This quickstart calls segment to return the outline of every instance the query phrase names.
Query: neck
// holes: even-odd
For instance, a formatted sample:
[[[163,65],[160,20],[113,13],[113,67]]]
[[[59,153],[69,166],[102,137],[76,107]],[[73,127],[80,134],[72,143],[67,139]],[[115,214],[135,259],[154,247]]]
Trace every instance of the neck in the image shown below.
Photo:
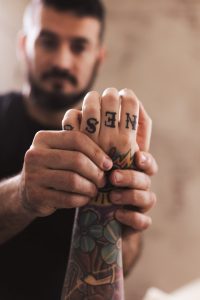
[[[31,97],[30,91],[30,87],[27,86],[29,85],[24,85],[22,92],[24,96],[25,101],[25,105],[28,113],[33,119],[47,127],[53,127],[62,129],[61,128],[61,124],[65,113],[70,107],[65,107],[67,108],[63,110],[58,112],[56,111],[49,111],[44,108],[41,107],[36,104]],[[75,107],[75,108],[80,109],[80,104]]]

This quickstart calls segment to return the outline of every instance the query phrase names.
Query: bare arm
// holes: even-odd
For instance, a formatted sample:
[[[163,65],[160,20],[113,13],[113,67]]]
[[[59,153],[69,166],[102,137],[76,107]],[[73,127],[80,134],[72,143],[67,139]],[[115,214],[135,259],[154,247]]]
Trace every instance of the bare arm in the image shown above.
[[[106,163],[108,159],[112,168],[112,162],[102,150],[92,141],[86,136],[81,133],[72,133],[52,131],[45,132],[40,132],[36,135],[31,147],[27,152],[25,156],[23,169],[21,174],[10,179],[5,180],[0,183],[0,244],[4,243],[27,227],[32,221],[38,217],[45,217],[50,215],[60,208],[67,208],[80,207],[86,204],[92,196],[96,195],[98,186],[104,186],[104,170],[109,169]]]
[[[0,245],[6,241],[20,232],[34,220],[36,216],[32,213],[24,208],[22,204],[19,189],[20,184],[20,180],[21,174],[12,178],[0,182]]]

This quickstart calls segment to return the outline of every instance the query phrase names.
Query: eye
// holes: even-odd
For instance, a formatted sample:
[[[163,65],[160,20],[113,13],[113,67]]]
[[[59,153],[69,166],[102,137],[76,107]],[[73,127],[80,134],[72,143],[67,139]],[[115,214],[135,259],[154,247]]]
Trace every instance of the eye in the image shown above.
[[[71,45],[71,49],[73,53],[77,54],[81,54],[82,53],[86,50],[86,46],[85,43],[81,42],[73,42]]]
[[[49,50],[54,50],[58,47],[58,43],[55,39],[44,37],[40,39],[40,43],[44,49]]]

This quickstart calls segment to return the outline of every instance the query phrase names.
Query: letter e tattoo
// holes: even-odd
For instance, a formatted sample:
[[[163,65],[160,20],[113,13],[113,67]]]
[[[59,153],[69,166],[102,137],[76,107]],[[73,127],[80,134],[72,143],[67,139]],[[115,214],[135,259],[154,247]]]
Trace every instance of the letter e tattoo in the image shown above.
[[[117,113],[115,112],[106,112],[107,121],[105,121],[105,126],[113,128],[115,128],[116,116]]]

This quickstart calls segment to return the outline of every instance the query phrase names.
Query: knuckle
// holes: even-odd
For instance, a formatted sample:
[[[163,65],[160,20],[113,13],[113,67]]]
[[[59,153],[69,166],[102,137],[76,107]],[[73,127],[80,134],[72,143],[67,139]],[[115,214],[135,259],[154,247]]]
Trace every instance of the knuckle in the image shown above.
[[[96,172],[97,176],[96,180],[97,184],[97,186],[98,184],[100,188],[101,187],[105,186],[106,182],[104,175],[104,172],[97,168]]]
[[[147,225],[145,221],[143,215],[141,218],[141,214],[137,214],[135,220],[133,221],[135,221],[133,225],[134,226],[139,230],[141,230],[145,229]]]
[[[127,216],[127,223],[130,227],[134,229],[138,227],[137,225],[137,221],[135,217],[134,218],[135,214],[133,211],[131,214],[130,212]]]
[[[126,102],[130,102],[128,103],[135,105],[133,106],[137,105],[139,108],[139,101],[134,92],[130,89],[124,88],[126,89],[122,89],[120,92],[120,96],[124,99],[126,99]]]
[[[134,205],[134,204],[138,202],[137,200],[138,198],[138,191],[134,189],[131,191],[131,195],[130,204]]]
[[[78,168],[81,168],[87,164],[85,155],[80,152],[76,152],[75,155],[75,160]]]
[[[100,98],[100,96],[98,92],[96,91],[91,91],[87,93],[85,97],[83,102],[83,106],[82,109],[85,110],[90,111],[89,109],[91,106],[94,110],[95,107],[95,113],[97,108],[95,104],[97,104],[96,101],[94,101],[94,99],[97,100],[101,99]]]
[[[151,186],[151,178],[149,176],[145,175],[144,177],[145,187],[147,189],[149,189]]]
[[[39,131],[35,134],[33,142],[33,144],[37,144],[42,142],[40,141],[43,141],[46,137],[46,131],[40,130],[42,131]]]
[[[118,98],[118,90],[117,89],[113,87],[108,87],[110,88],[105,89],[103,93],[103,96],[107,95],[112,97],[112,96],[116,97],[117,96]]]
[[[100,159],[103,160],[103,156],[102,151],[101,149],[95,146],[93,150],[94,150],[93,153],[94,153],[94,157],[100,160]]]
[[[79,117],[81,113],[79,110],[75,109],[71,109],[67,111],[64,116],[62,122],[62,128],[65,130],[69,131],[73,131],[74,129],[74,127],[73,126],[69,128],[65,126],[69,125],[73,125],[71,124],[75,125],[76,123],[77,127],[79,122]]]
[[[76,208],[81,207],[87,204],[90,198],[86,196],[82,196],[72,195],[68,197],[67,200],[67,207],[70,208]]]
[[[84,101],[87,100],[88,97],[94,98],[92,97],[98,97],[99,99],[100,96],[98,92],[96,91],[90,91],[90,93],[89,91],[85,97]]]
[[[70,186],[70,189],[73,191],[77,191],[80,184],[78,178],[77,174],[70,172],[68,175],[68,182]]]
[[[129,183],[133,185],[135,188],[137,185],[138,180],[137,177],[137,172],[135,171],[130,171],[128,178],[129,179]]]
[[[109,100],[110,105],[117,103],[115,102],[119,100],[119,96],[118,91],[116,88],[110,87],[112,88],[108,88],[103,92],[102,99],[103,103],[104,101],[107,102],[109,98]]]
[[[26,165],[30,165],[36,162],[37,160],[38,154],[37,150],[34,149],[36,148],[31,147],[25,154],[24,161]]]
[[[149,209],[147,208],[151,207],[153,201],[152,198],[152,193],[147,191],[148,192],[144,192],[143,195],[143,205],[144,209]]]
[[[70,109],[68,110],[67,110],[63,118],[62,122],[65,122],[63,121],[70,119],[68,118],[74,117],[74,116],[76,112],[76,110],[74,109]]]

